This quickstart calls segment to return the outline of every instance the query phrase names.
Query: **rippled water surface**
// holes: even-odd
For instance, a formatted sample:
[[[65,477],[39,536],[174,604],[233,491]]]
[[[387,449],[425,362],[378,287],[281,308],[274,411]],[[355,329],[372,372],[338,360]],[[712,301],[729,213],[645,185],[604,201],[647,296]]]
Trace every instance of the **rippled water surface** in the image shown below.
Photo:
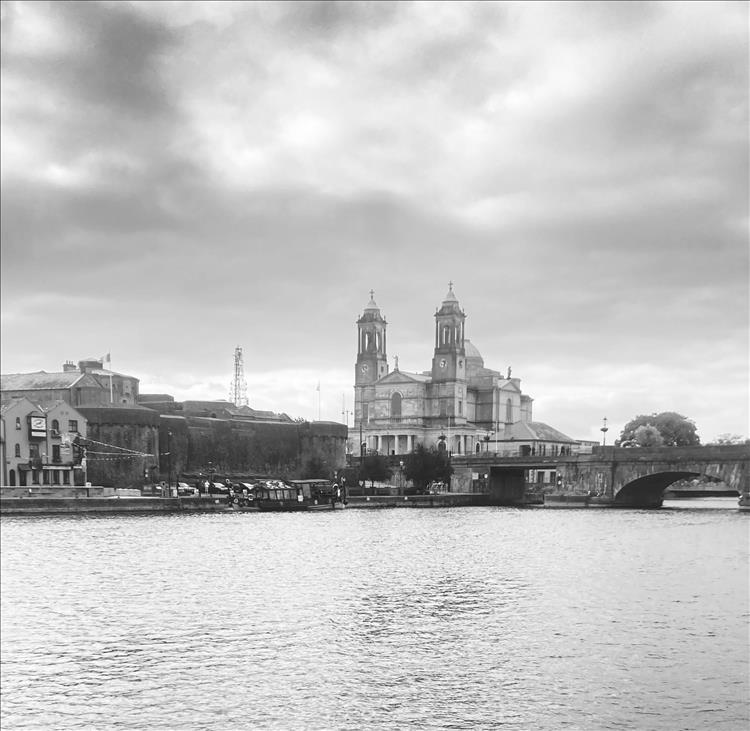
[[[674,502],[661,511],[628,511],[473,508],[421,510],[357,510],[320,514],[240,514],[2,519],[2,729],[570,729],[739,730],[748,727],[748,517],[733,510],[737,500]]]

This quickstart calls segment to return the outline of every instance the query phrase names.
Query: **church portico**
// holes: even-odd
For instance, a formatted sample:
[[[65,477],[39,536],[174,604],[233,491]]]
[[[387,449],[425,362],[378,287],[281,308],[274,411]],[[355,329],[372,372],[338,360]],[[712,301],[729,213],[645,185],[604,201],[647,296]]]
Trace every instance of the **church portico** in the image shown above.
[[[448,292],[435,313],[434,346],[431,369],[423,371],[403,371],[396,356],[393,371],[388,364],[386,329],[387,323],[374,299],[373,290],[363,314],[358,320],[358,350],[355,372],[354,430],[361,434],[364,449],[388,456],[411,453],[418,445],[445,450],[454,455],[469,455],[481,451],[498,451],[498,442],[512,440],[519,435],[526,439],[525,425],[532,424],[532,399],[522,392],[520,379],[512,376],[510,367],[504,372],[487,368],[479,351],[466,336],[466,314],[462,309],[450,283]]]

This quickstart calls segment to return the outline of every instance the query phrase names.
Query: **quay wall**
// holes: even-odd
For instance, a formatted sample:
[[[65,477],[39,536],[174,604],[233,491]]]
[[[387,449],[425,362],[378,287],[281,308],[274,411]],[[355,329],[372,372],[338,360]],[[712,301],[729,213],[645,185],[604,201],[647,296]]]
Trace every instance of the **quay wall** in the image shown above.
[[[28,497],[20,498],[6,497],[0,498],[0,515],[6,516],[29,515],[94,514],[102,513],[119,514],[146,513],[199,512],[224,512],[226,508],[225,501],[214,498],[170,498],[148,497],[114,497]]]
[[[478,506],[490,506],[489,497],[486,493],[440,493],[433,495],[415,495],[403,496],[391,495],[387,496],[383,495],[349,497],[347,509],[410,508],[453,507]]]
[[[220,498],[193,497],[183,498],[115,497],[4,497],[0,499],[0,515],[44,515],[110,513],[114,514],[186,512],[223,512],[227,510],[225,501]],[[422,508],[481,506],[489,504],[487,495],[475,493],[445,493],[436,495],[404,496],[373,496],[349,498],[347,509]]]

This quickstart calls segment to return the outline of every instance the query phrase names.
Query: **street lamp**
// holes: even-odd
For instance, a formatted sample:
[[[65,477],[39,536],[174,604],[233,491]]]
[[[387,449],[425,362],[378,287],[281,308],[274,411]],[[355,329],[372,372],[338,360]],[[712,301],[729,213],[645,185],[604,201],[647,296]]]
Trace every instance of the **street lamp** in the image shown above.
[[[607,417],[603,417],[603,424],[600,430],[603,434],[603,439],[602,446],[606,446],[606,433],[608,430],[607,421]]]
[[[171,495],[171,440],[172,434],[171,430],[167,430],[167,445],[168,467],[167,492]]]
[[[400,479],[399,478],[400,485],[400,494],[402,494],[403,496],[404,490],[404,484],[403,475],[404,461],[400,459],[399,464],[399,471]]]

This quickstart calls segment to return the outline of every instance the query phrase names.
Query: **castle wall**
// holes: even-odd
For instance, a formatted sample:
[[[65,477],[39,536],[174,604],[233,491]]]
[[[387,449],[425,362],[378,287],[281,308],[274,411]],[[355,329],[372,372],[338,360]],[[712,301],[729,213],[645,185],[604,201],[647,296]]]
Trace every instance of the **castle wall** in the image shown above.
[[[160,437],[163,452],[160,464],[160,474],[165,480],[170,465],[166,454],[169,443],[173,481],[180,473],[207,473],[210,465],[216,474],[270,475],[286,479],[305,478],[312,464],[322,466],[331,473],[344,466],[346,457],[345,452],[348,429],[342,424],[323,422],[282,423],[229,420],[195,417],[161,416]]]

